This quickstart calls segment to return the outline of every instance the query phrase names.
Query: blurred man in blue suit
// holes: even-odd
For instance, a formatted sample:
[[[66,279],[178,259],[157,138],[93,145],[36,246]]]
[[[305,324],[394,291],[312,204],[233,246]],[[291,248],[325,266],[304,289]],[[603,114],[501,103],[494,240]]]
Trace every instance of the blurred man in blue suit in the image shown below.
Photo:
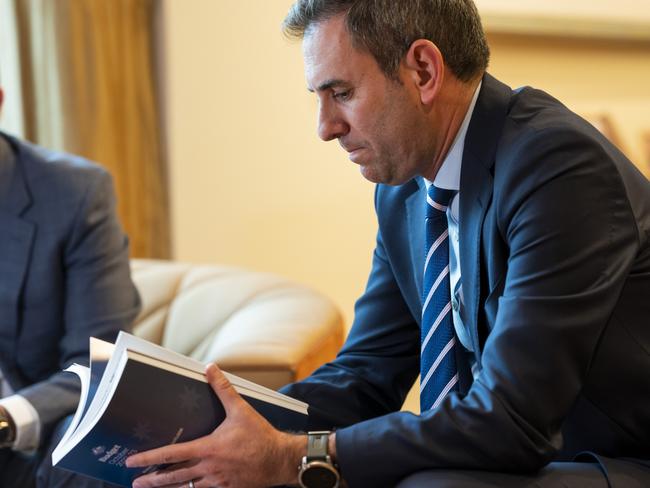
[[[74,362],[88,364],[89,336],[113,341],[121,328],[128,330],[140,307],[139,297],[130,277],[127,239],[120,227],[115,211],[115,200],[110,176],[105,170],[79,157],[48,151],[0,132],[0,386],[0,487],[99,487],[104,485],[51,467],[50,454],[65,427],[65,418],[76,410],[80,390],[77,377],[61,370]],[[4,94],[0,88],[0,107]]]
[[[351,487],[515,488],[524,486],[551,487],[640,488],[650,486],[650,183],[621,152],[590,125],[545,92],[528,87],[514,90],[486,73],[490,53],[478,14],[472,0],[297,0],[284,23],[287,33],[302,39],[307,85],[319,100],[318,134],[324,141],[337,140],[367,180],[377,183],[375,201],[379,229],[368,286],[357,304],[351,333],[336,359],[284,392],[310,403],[310,428],[321,431],[298,437],[274,431],[241,400],[214,366],[207,373],[229,416],[212,436],[134,456],[129,463],[141,465],[178,462],[176,467],[138,479],[134,486],[256,487],[299,482],[305,488],[335,488],[341,478]],[[419,372],[421,414],[398,411]]]

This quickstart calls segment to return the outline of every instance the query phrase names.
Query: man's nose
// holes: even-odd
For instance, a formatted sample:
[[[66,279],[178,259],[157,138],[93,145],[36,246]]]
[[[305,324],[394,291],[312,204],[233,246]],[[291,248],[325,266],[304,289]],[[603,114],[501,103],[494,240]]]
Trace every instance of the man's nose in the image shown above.
[[[339,115],[332,111],[328,110],[321,106],[319,110],[318,125],[318,136],[324,141],[328,141],[336,139],[345,135],[349,132],[349,126]]]

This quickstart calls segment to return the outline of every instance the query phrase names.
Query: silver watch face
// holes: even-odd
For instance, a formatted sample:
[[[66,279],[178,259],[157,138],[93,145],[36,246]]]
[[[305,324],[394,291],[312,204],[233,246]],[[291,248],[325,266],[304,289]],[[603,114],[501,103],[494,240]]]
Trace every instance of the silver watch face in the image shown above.
[[[312,461],[304,467],[300,474],[300,485],[306,488],[334,488],[338,486],[339,476],[335,468],[329,463],[318,461]]]

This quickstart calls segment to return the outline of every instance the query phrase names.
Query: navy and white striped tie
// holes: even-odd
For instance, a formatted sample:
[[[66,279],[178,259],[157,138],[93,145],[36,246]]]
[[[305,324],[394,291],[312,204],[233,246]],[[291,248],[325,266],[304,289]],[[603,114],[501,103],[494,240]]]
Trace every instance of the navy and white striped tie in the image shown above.
[[[446,211],[455,191],[442,189],[430,185],[427,195],[426,230],[426,255],[423,279],[423,300],[421,334],[421,367],[420,400],[421,412],[437,407],[444,397],[454,388],[458,381],[455,353],[456,338],[453,326],[451,307],[449,268],[449,244]]]

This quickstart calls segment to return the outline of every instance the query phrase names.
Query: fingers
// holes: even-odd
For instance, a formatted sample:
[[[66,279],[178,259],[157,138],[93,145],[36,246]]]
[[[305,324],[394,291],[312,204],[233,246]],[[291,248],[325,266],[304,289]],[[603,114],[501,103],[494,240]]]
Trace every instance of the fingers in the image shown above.
[[[188,442],[170,445],[135,454],[127,458],[126,462],[126,466],[130,468],[139,467],[144,467],[153,465],[172,464],[178,463],[199,457],[197,451],[199,446],[197,440]]]
[[[206,368],[206,376],[216,395],[222,403],[227,415],[231,410],[237,406],[243,401],[240,396],[220,369],[213,363]]]
[[[181,487],[186,488],[192,479],[195,488],[200,488],[201,484],[201,478],[192,467],[179,468],[175,467],[170,468],[158,471],[135,479],[133,483],[133,488],[173,487]]]

